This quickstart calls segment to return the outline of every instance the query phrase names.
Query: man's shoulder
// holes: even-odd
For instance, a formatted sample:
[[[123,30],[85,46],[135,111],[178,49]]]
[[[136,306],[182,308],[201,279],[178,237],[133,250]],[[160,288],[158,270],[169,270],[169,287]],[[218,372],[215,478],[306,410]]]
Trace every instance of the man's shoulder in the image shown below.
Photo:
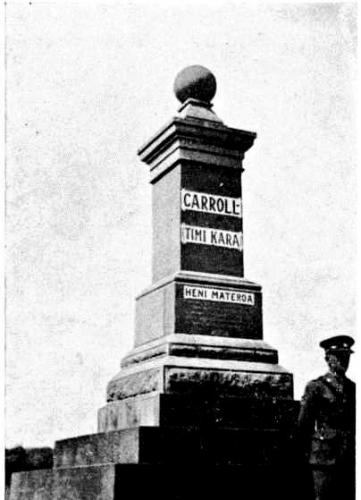
[[[345,379],[347,384],[355,386],[356,385],[354,381],[347,377]]]
[[[327,373],[317,378],[310,381],[306,386],[305,392],[308,394],[312,394],[327,391],[331,388],[334,388],[336,384],[332,376],[328,373]],[[344,384],[344,390],[350,391],[354,391],[356,384],[350,379],[346,377]]]
[[[326,377],[327,376],[323,375],[317,378],[313,379],[306,384],[306,389],[310,390],[314,390],[319,388],[325,385],[326,381]]]
[[[305,390],[304,397],[310,397],[318,395],[323,395],[326,391],[327,393],[328,384],[327,375],[322,375],[318,377],[314,379],[313,379],[306,384]]]
[[[350,390],[355,390],[356,386],[355,382],[347,377],[346,377],[345,381],[346,387]]]

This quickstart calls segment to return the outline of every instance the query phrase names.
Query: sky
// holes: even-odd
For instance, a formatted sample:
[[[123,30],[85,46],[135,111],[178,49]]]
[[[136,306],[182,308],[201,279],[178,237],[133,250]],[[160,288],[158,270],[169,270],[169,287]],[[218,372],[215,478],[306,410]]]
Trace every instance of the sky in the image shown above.
[[[327,370],[318,341],[338,333],[356,334],[356,126],[355,107],[356,85],[356,8],[354,3],[266,4],[237,2],[97,2],[74,4],[36,1],[7,3],[6,9],[6,313],[6,446],[52,446],[55,440],[96,432],[98,408],[105,405],[105,385],[119,371],[121,359],[133,346],[135,297],[151,282],[151,191],[148,167],[137,158],[137,149],[175,115],[179,106],[172,89],[175,75],[188,64],[203,64],[215,74],[218,88],[214,101],[214,110],[227,126],[258,132],[258,138],[244,159],[243,190],[245,277],[263,286],[264,339],[279,351],[280,364],[294,374],[295,398],[301,397],[305,383]],[[351,379],[357,375],[354,360],[349,369]]]

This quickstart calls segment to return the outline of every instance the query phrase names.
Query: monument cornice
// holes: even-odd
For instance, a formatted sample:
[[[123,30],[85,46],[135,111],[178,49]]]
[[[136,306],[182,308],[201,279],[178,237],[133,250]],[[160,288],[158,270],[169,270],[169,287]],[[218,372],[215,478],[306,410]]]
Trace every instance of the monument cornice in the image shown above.
[[[136,300],[160,288],[161,288],[170,283],[175,282],[179,283],[192,282],[205,285],[230,286],[235,288],[239,288],[260,291],[262,289],[261,285],[243,278],[233,276],[210,274],[212,273],[204,273],[188,271],[178,271],[178,272],[165,277],[143,290],[136,298]]]
[[[257,134],[253,132],[231,128],[212,120],[208,120],[191,117],[184,118],[174,117],[156,134],[138,150],[139,158],[150,166],[151,176],[151,182],[168,171],[182,160],[211,165],[242,169],[242,162],[245,152],[252,147]]]

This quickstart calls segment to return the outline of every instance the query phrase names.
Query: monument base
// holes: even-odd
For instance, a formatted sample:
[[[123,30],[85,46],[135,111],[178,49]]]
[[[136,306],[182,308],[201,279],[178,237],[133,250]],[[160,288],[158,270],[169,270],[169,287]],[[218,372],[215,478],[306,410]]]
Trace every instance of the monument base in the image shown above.
[[[244,500],[260,500],[275,498],[279,500],[311,500],[310,488],[307,482],[307,472],[299,468],[295,470],[294,462],[282,465],[255,466],[227,465],[189,465],[156,465],[112,464],[71,468],[54,471],[37,471],[14,474],[12,489],[10,500],[143,500],[147,498],[156,498],[160,500],[214,500],[240,498]]]
[[[309,498],[305,489],[305,472],[295,458],[291,430],[226,429],[207,427],[200,429],[185,427],[141,428],[122,431],[103,433],[59,441],[55,444],[53,469],[14,473],[12,479],[10,500],[102,500],[139,500],[149,496],[164,500],[214,499],[239,497],[245,500],[262,500],[269,498],[304,500]]]
[[[201,398],[196,395],[154,394],[141,395],[118,401],[111,402],[98,410],[98,432],[106,432],[143,426],[149,426],[162,427],[166,426],[175,427],[187,426],[191,428],[204,428],[202,427],[245,429],[291,429],[296,421],[298,412],[298,402],[288,399],[263,399],[228,397],[216,397],[210,396]]]
[[[109,382],[107,389],[107,401],[113,401],[150,393],[182,394],[215,395],[262,398],[293,398],[293,376],[278,364],[277,352],[261,340],[240,339],[205,336],[175,334],[154,341],[134,349],[123,361],[124,368]]]

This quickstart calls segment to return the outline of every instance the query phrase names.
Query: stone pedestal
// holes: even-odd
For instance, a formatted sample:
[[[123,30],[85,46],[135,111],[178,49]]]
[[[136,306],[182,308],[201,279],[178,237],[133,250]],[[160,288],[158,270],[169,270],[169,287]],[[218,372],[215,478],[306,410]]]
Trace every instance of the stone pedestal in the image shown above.
[[[294,489],[295,474],[300,472],[293,462],[292,437],[298,407],[293,398],[293,375],[279,365],[277,351],[263,340],[261,286],[244,278],[242,200],[241,177],[245,153],[252,145],[257,134],[227,127],[212,111],[210,101],[215,83],[213,75],[203,68],[196,67],[181,74],[182,85],[177,84],[177,95],[188,96],[176,117],[139,150],[140,158],[149,165],[153,199],[153,282],[137,299],[134,349],[122,359],[120,372],[108,383],[107,404],[98,411],[98,434],[63,440],[55,444],[53,469],[14,474],[10,500],[43,500],[58,499],[105,500],[152,497],[169,500],[237,498],[257,500],[269,498],[306,500],[305,492],[300,488]]]
[[[304,485],[299,485],[295,491],[294,482],[300,473],[299,467],[295,468],[295,458],[292,432],[298,409],[298,403],[288,399],[264,399],[214,396],[212,392],[205,398],[195,394],[181,395],[159,395],[137,396],[141,409],[148,407],[148,425],[140,421],[139,416],[128,414],[128,420],[116,421],[117,417],[126,418],[123,406],[127,404],[127,400],[113,402],[107,406],[107,411],[100,410],[99,420],[100,433],[58,441],[54,444],[54,469],[17,473],[13,474],[10,500],[101,500],[142,499],[146,496],[163,499],[238,498],[249,500],[269,498],[305,500]],[[121,430],[113,430],[112,427],[125,427]]]
[[[108,401],[121,400],[141,394],[157,393],[162,394],[184,394],[195,393],[199,395],[220,394],[227,396],[293,399],[293,384],[292,375],[276,363],[277,353],[262,341],[252,341],[241,339],[222,339],[205,336],[173,334],[135,349],[123,360],[124,368],[109,383],[107,389]]]
[[[181,271],[157,282],[137,297],[136,308],[135,348],[160,337],[171,334],[208,335],[206,336],[252,339],[262,339],[262,301],[261,286],[241,278],[200,273]]]
[[[123,360],[120,373],[111,380],[107,388],[107,401],[121,400],[151,393],[165,394],[206,393],[212,392],[230,396],[264,398],[293,398],[292,375],[278,365],[277,352],[263,342],[262,306],[261,286],[244,278],[243,258],[242,175],[244,154],[253,144],[257,134],[227,127],[212,110],[210,103],[190,97],[184,102],[177,115],[139,150],[139,156],[150,168],[153,202],[153,284],[137,297],[135,338],[134,349]],[[128,400],[127,405],[132,406],[134,400]]]

